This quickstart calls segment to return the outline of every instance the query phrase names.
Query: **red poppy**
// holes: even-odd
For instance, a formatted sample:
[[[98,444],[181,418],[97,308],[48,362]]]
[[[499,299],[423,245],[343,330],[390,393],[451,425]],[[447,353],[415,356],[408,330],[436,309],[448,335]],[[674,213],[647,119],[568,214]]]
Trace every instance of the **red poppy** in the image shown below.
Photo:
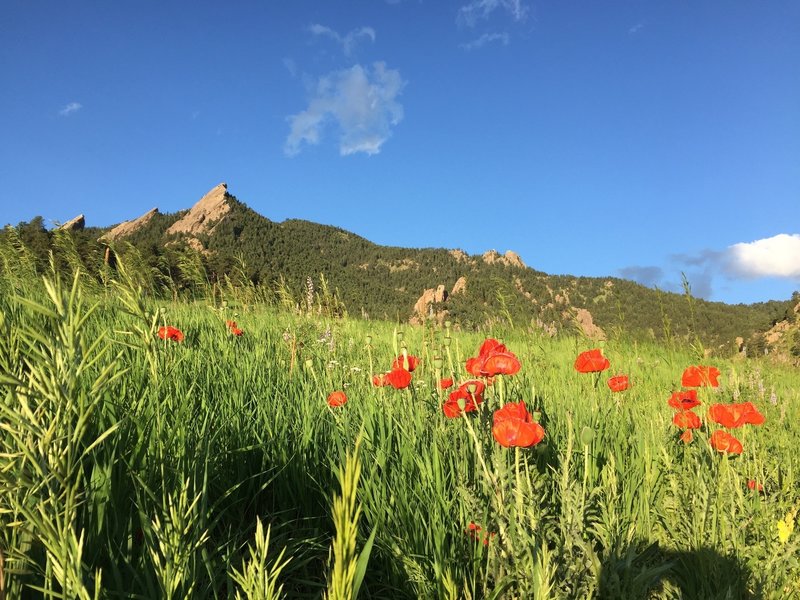
[[[471,540],[476,541],[480,540],[481,536],[479,532],[483,529],[481,528],[482,527],[471,521],[465,531],[470,537]],[[487,532],[483,537],[482,542],[484,546],[488,546],[491,538],[495,537],[496,533],[494,532]]]
[[[492,433],[496,441],[505,447],[528,447],[538,444],[545,437],[545,432],[539,423],[534,422],[523,401],[516,403],[510,402],[498,410],[494,414]]]
[[[683,387],[698,387],[705,386],[718,387],[717,377],[720,375],[720,371],[715,367],[705,366],[689,366],[683,373],[681,382]]]
[[[709,407],[709,418],[713,421],[727,428],[737,428],[745,424],[761,425],[765,422],[765,418],[758,410],[752,402],[746,402],[738,404],[714,404]]]
[[[327,401],[328,405],[332,407],[341,407],[347,402],[347,398],[346,394],[342,391],[334,391],[328,396]]]
[[[618,375],[609,379],[607,383],[612,392],[619,392],[627,390],[629,387],[629,379],[627,375]]]
[[[689,390],[687,391],[679,391],[672,394],[668,401],[669,406],[677,410],[689,410],[701,404],[697,398],[697,394],[696,390]]]
[[[754,491],[763,492],[764,488],[763,485],[752,479],[751,479],[747,481],[747,488]]]
[[[715,430],[709,439],[712,448],[722,453],[737,454],[741,454],[743,450],[741,442],[733,436],[722,430]]]
[[[692,431],[691,429],[687,429],[681,434],[680,439],[684,444],[688,444],[689,443],[693,440],[693,436]]]
[[[226,325],[228,328],[231,334],[238,337],[242,336],[244,332],[237,327],[237,322],[228,320],[230,321],[226,321]]]
[[[517,373],[521,369],[521,364],[519,360],[514,354],[507,350],[505,345],[494,339],[488,338],[483,343],[480,349],[477,357],[468,358],[466,362],[466,370],[475,377],[490,377],[501,374],[504,375],[512,375]]]
[[[610,361],[602,355],[601,349],[594,349],[582,352],[577,358],[574,364],[574,368],[581,373],[599,372],[608,369],[610,366]]]
[[[159,328],[158,333],[159,338],[163,340],[171,340],[177,342],[182,342],[184,339],[184,334],[178,329],[172,326],[163,326]]]
[[[462,384],[454,391],[449,395],[448,399],[442,406],[443,411],[448,418],[455,418],[460,416],[462,411],[459,405],[459,399],[463,402],[464,412],[471,412],[476,411],[479,404],[483,402],[482,395],[485,389],[485,385],[479,380],[470,380]]]
[[[443,390],[447,390],[448,389],[454,385],[454,380],[451,378],[442,378],[439,382],[439,388]]]
[[[675,413],[672,420],[673,424],[682,429],[696,429],[701,427],[701,422],[698,415],[690,410],[680,411]]]
[[[388,384],[397,389],[404,389],[410,385],[412,379],[411,372],[401,368],[399,369],[394,369],[388,373],[383,377],[384,385]]]
[[[410,372],[413,372],[419,364],[419,358],[415,356],[409,355],[399,355],[392,363],[392,369],[404,369]]]
[[[372,382],[373,386],[378,387],[382,387],[388,385],[388,381],[386,379],[386,374],[382,375],[373,375]]]

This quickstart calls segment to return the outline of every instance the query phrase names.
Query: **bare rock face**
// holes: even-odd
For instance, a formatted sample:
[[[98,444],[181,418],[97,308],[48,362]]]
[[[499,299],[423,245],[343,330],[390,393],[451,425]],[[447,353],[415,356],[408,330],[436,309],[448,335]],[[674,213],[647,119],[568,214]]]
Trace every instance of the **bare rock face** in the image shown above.
[[[154,208],[143,215],[135,219],[121,223],[103,235],[100,239],[102,241],[111,241],[123,238],[131,235],[146,225],[155,215],[159,214],[158,208]]]
[[[414,315],[424,318],[428,313],[428,307],[435,301],[436,291],[432,288],[424,290],[422,294],[415,304],[414,307]]]
[[[83,230],[85,226],[85,216],[81,214],[66,222],[57,228],[59,230],[70,231],[74,231]]]
[[[446,301],[448,294],[443,284],[440,284],[437,288],[434,295],[434,302],[440,303]]]
[[[452,296],[466,291],[467,279],[463,276],[457,280],[452,289],[450,295]]]
[[[220,183],[201,198],[189,211],[185,216],[171,226],[165,233],[170,234],[177,234],[182,233],[192,235],[207,233],[212,227],[230,211],[230,205],[227,201],[227,183]]]
[[[511,267],[526,268],[525,264],[516,252],[509,250],[503,255],[501,255],[495,250],[493,249],[486,252],[482,255],[482,260],[487,264],[494,264],[496,263]]]
[[[605,333],[601,328],[593,323],[593,318],[590,312],[587,309],[580,308],[576,309],[575,320],[587,337],[597,340],[605,340]]]
[[[508,266],[512,266],[520,268],[526,268],[526,266],[518,254],[513,251],[509,250],[504,254],[505,262]]]
[[[449,251],[449,252],[457,261],[462,262],[469,262],[469,257],[463,250],[459,249],[454,249]]]

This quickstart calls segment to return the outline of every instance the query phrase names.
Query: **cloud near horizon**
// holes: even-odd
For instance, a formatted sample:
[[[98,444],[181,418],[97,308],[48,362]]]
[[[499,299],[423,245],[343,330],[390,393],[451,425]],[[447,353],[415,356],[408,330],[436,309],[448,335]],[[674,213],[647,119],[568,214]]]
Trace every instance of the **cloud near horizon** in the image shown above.
[[[83,105],[77,102],[71,102],[66,105],[59,111],[59,115],[65,117],[70,115],[82,109]]]
[[[405,84],[397,70],[387,69],[384,62],[375,62],[371,69],[357,64],[348,69],[333,72],[319,79],[314,94],[306,110],[288,117],[290,132],[284,145],[284,153],[292,158],[302,150],[304,144],[317,145],[322,138],[323,131],[329,124],[338,129],[340,155],[345,156],[361,152],[371,155],[379,153],[382,145],[391,135],[391,129],[403,119],[403,106],[396,100]]]
[[[677,254],[669,257],[671,263],[676,264],[675,270],[684,273],[694,295],[703,298],[709,298],[713,293],[713,281],[720,276],[728,280],[770,278],[780,278],[794,280],[800,282],[800,234],[782,234],[767,238],[734,244],[721,251],[715,250],[705,250],[693,255]],[[630,266],[617,270],[620,276],[649,287],[657,287],[670,291],[680,291],[682,285],[676,281],[665,280],[665,270],[657,266]]]
[[[373,43],[376,38],[376,31],[371,27],[366,26],[352,30],[343,36],[334,30],[326,26],[319,24],[313,24],[309,27],[309,31],[316,36],[328,37],[341,45],[345,55],[350,56],[361,38],[369,38]]]

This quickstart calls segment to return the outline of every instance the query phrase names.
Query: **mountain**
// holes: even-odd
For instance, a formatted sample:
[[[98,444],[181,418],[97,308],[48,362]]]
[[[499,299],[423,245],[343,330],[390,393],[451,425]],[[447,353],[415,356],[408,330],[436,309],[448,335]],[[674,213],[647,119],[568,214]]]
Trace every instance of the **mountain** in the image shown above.
[[[383,247],[340,228],[298,220],[274,222],[249,208],[230,194],[223,182],[204,195],[191,209],[166,215],[154,208],[139,217],[112,227],[69,230],[77,253],[90,272],[98,273],[109,245],[126,260],[147,268],[154,284],[184,294],[231,279],[268,290],[272,296],[291,297],[296,305],[305,305],[311,288],[328,284],[352,316],[418,323],[448,320],[459,327],[473,329],[496,325],[522,327],[550,336],[569,329],[600,340],[622,331],[635,338],[681,338],[729,353],[736,351],[738,337],[745,341],[777,324],[794,304],[776,301],[746,305],[728,305],[655,290],[615,277],[599,278],[549,275],[526,266],[516,253],[490,251],[474,256],[457,249]],[[41,258],[44,236],[58,237],[67,233],[38,231],[35,219],[18,227],[20,237],[32,243]]]

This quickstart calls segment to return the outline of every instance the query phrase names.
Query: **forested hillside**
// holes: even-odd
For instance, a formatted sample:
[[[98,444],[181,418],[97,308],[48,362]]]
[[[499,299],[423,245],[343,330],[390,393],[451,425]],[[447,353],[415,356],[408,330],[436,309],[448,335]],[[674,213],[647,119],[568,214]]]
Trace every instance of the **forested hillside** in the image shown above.
[[[112,269],[118,256],[142,281],[144,285],[171,297],[186,297],[228,286],[246,286],[266,300],[293,304],[307,310],[322,291],[334,311],[346,310],[351,316],[404,322],[446,319],[464,329],[478,329],[490,325],[527,329],[551,336],[569,330],[596,337],[624,334],[637,339],[681,338],[727,354],[737,351],[737,338],[759,342],[758,335],[790,316],[796,303],[789,299],[749,305],[731,305],[655,290],[616,277],[598,278],[549,275],[523,265],[513,253],[470,256],[458,250],[382,247],[345,230],[300,220],[271,221],[228,194],[223,183],[215,189],[217,220],[200,215],[194,230],[174,233],[202,202],[189,211],[172,214],[156,213],[134,231],[116,237],[113,228],[87,228],[70,231],[46,229],[40,216],[3,231],[1,239],[4,253],[28,252],[32,271],[45,270],[51,250],[57,262],[73,267],[79,266],[100,283],[105,269]],[[427,289],[427,299],[419,299]]]

